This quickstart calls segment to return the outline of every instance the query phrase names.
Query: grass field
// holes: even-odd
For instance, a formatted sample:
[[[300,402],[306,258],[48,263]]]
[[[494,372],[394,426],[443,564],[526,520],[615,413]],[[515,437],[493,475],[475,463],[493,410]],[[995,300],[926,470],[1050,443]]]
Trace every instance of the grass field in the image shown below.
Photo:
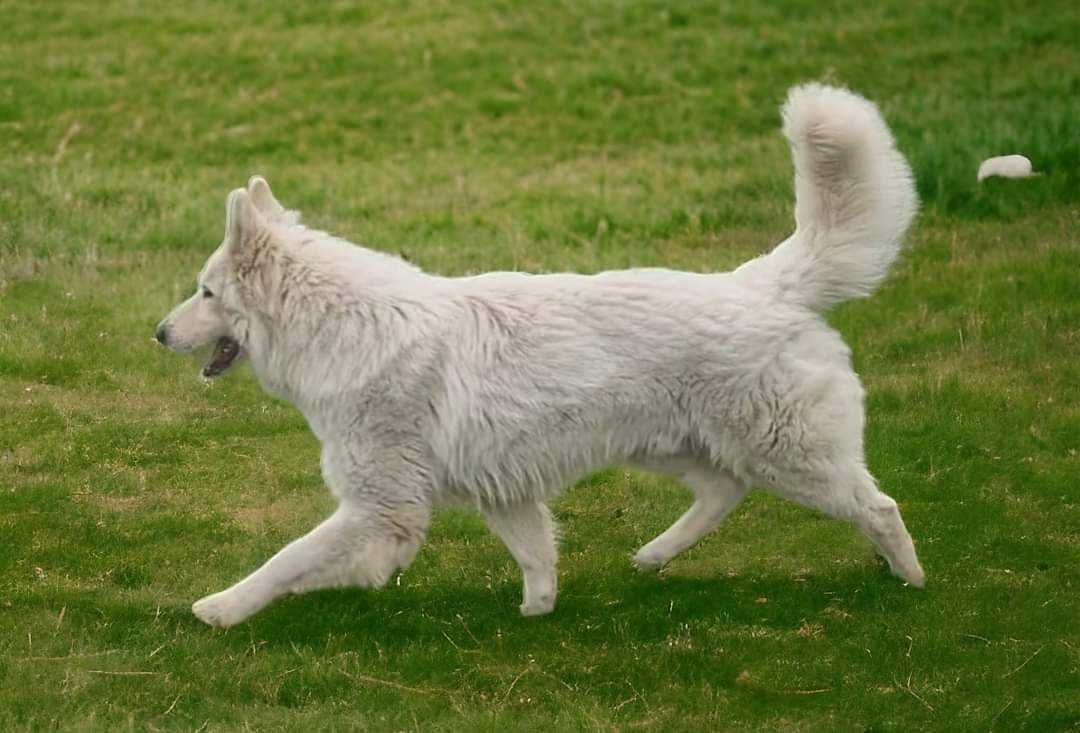
[[[0,2],[6,39],[0,47],[0,702],[0,730],[301,730],[1080,730],[1080,26],[1076,2],[691,3],[333,3],[83,2]],[[811,78],[843,83],[878,101],[916,171],[924,208],[905,257],[882,292],[833,313],[867,386],[870,467],[901,505],[930,581],[921,593],[893,579],[852,527],[756,494],[713,535],[654,577],[635,574],[628,556],[686,508],[689,493],[667,480],[614,468],[574,486],[554,508],[565,531],[557,611],[539,620],[518,617],[519,570],[475,515],[441,513],[413,567],[385,590],[324,592],[286,600],[227,633],[204,627],[188,611],[191,601],[233,582],[329,512],[315,442],[297,411],[264,395],[245,368],[207,387],[195,361],[167,353],[150,340],[155,322],[192,288],[196,271],[222,235],[224,195],[259,171],[309,222],[447,274],[510,268],[544,272],[658,265],[701,271],[728,269],[776,242],[792,229],[791,168],[776,112],[788,86]],[[1045,175],[1031,180],[974,182],[983,157],[1023,151]]]

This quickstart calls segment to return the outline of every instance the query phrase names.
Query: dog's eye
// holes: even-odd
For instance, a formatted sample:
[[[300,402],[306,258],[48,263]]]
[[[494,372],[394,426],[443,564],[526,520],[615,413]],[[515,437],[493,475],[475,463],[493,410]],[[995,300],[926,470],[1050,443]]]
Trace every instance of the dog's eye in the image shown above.
[[[214,296],[214,295],[208,288],[204,287],[202,289],[202,294],[204,298],[209,298]]]

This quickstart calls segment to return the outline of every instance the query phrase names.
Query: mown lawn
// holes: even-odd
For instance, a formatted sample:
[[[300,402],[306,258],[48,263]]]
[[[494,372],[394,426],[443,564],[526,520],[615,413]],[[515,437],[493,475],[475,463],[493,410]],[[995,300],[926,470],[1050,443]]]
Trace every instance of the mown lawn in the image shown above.
[[[487,3],[83,2],[0,2],[0,484],[0,730],[299,730],[1080,730],[1080,36],[1080,5],[1070,2],[684,2]],[[204,386],[195,363],[152,344],[153,324],[191,288],[199,266],[221,237],[224,195],[257,171],[310,222],[448,274],[510,268],[544,271],[659,265],[700,271],[728,269],[776,242],[791,230],[791,170],[776,111],[788,85],[814,78],[844,83],[878,101],[916,170],[924,207],[905,258],[882,293],[835,312],[868,388],[870,467],[901,505],[930,581],[920,593],[891,578],[851,527],[757,494],[716,533],[655,577],[636,574],[628,556],[683,511],[689,494],[670,481],[615,469],[585,480],[555,506],[565,531],[559,608],[545,619],[519,618],[519,570],[476,516],[443,512],[413,567],[385,590],[325,592],[289,599],[226,633],[199,624],[189,603],[236,580],[328,512],[315,443],[298,412],[263,395],[246,369]],[[975,184],[975,169],[985,156],[1026,152],[1042,177]]]

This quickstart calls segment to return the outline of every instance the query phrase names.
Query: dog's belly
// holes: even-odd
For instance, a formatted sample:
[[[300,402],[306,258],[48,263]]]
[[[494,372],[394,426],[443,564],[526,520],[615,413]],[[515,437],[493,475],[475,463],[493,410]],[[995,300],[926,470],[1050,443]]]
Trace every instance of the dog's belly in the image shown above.
[[[713,395],[711,404],[705,405],[706,394],[695,394],[693,386],[708,387],[704,380],[665,380],[643,376],[622,388],[582,392],[572,397],[564,386],[545,396],[535,393],[525,398],[500,399],[495,395],[477,398],[466,416],[437,438],[435,448],[445,467],[443,492],[451,499],[500,503],[552,497],[587,474],[614,464],[661,462],[671,457],[708,454],[701,423],[721,408]],[[713,433],[708,442],[715,444],[720,438]],[[723,390],[714,382],[714,392]]]

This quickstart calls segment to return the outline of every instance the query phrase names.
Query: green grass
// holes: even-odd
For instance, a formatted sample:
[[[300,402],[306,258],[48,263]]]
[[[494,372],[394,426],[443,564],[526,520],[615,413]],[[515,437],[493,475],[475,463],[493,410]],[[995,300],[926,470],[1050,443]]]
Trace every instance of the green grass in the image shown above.
[[[1080,729],[1080,57],[1080,6],[1069,2],[690,3],[332,3],[84,2],[0,2],[6,42],[0,48],[0,729],[722,730],[1052,730]],[[224,194],[258,171],[310,222],[448,274],[494,269],[581,270],[657,265],[696,270],[725,270],[776,242],[791,229],[791,171],[776,112],[787,86],[810,78],[845,83],[879,102],[916,171],[925,206],[904,261],[878,296],[840,308],[831,319],[849,341],[868,390],[868,461],[902,509],[930,578],[922,593],[891,579],[851,527],[756,494],[722,528],[655,578],[634,573],[627,557],[682,512],[688,494],[667,480],[613,469],[585,480],[555,506],[565,531],[558,610],[541,620],[518,617],[520,575],[507,553],[472,514],[441,513],[413,567],[389,588],[292,597],[227,633],[204,628],[189,612],[190,601],[233,582],[328,512],[315,442],[297,411],[264,395],[246,370],[204,387],[194,364],[152,344],[153,324],[185,293],[222,232]],[[1024,152],[1045,175],[1031,180],[974,182],[982,158]]]

